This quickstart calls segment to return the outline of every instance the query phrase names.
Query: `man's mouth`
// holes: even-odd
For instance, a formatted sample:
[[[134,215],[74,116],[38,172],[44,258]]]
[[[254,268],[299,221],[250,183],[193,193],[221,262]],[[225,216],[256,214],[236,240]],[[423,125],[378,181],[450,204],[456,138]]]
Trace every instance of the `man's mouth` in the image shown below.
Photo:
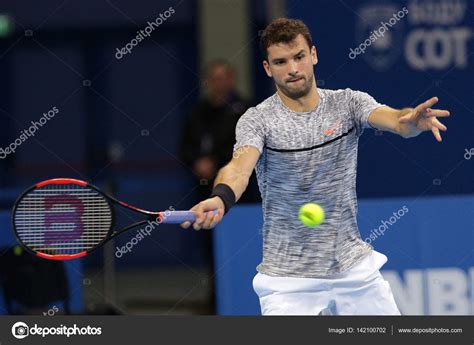
[[[291,83],[296,82],[305,78],[301,77],[297,77],[299,78],[295,78],[287,80],[287,83]]]

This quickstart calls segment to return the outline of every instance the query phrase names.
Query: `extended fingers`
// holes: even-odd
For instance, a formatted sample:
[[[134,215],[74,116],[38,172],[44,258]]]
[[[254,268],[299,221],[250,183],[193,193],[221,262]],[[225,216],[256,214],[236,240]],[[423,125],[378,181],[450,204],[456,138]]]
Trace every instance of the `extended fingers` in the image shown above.
[[[422,103],[417,107],[419,110],[423,110],[425,111],[429,108],[430,108],[440,100],[436,97],[433,97],[428,100]]]
[[[426,111],[426,115],[430,117],[446,117],[450,116],[450,112],[446,110],[434,109],[428,108]]]
[[[433,126],[432,129],[431,128],[433,134],[438,142],[441,142],[442,140],[439,130],[437,127]]]
[[[437,119],[436,118],[432,120],[434,121],[432,122],[434,126],[435,126],[439,129],[443,131],[447,131],[447,127],[443,124]]]

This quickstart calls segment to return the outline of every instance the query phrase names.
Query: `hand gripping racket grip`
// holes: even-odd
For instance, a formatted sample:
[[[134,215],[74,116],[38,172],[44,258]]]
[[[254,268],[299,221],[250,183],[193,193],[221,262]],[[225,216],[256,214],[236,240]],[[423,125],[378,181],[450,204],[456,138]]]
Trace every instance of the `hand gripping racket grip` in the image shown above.
[[[162,218],[161,219],[161,223],[172,224],[180,224],[187,221],[192,222],[196,221],[196,217],[193,211],[165,211],[161,213]],[[215,211],[209,211],[214,213],[214,215],[218,215],[218,210],[213,210]],[[208,213],[210,212],[206,212],[206,214]]]

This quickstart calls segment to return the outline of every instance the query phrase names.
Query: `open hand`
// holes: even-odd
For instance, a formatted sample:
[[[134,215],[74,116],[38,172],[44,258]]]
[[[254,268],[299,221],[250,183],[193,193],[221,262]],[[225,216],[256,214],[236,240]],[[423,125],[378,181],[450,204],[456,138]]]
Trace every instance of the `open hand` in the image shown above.
[[[446,110],[434,109],[430,108],[439,101],[437,97],[433,97],[414,108],[408,113],[399,118],[399,123],[406,127],[407,137],[413,137],[424,131],[431,130],[433,134],[438,142],[442,141],[440,131],[446,131],[447,127],[438,120],[438,117],[447,117],[451,114]]]

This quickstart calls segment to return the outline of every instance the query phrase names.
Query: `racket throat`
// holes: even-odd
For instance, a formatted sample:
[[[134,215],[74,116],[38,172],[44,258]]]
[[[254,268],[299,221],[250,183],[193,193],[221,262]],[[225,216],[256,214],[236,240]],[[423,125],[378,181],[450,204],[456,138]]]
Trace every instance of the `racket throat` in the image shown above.
[[[160,213],[154,214],[152,214],[148,215],[148,221],[152,223],[156,222],[157,223],[159,224],[163,222],[163,216],[161,212]]]

